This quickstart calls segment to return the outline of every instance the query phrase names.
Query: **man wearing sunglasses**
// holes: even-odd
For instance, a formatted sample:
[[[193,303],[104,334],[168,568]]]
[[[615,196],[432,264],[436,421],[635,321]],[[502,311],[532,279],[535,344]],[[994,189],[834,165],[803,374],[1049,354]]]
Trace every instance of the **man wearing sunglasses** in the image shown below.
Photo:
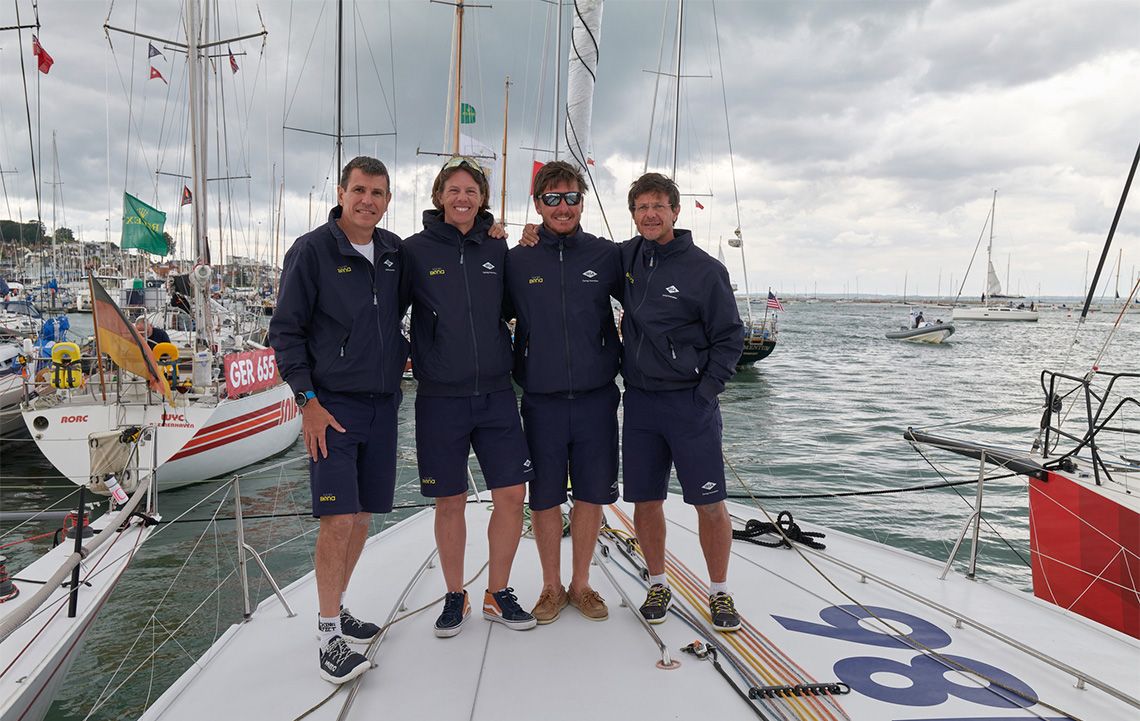
[[[322,678],[338,685],[365,673],[371,664],[363,654],[351,650],[346,643],[367,645],[381,631],[378,625],[357,620],[343,604],[345,592],[366,539],[372,513],[386,513],[392,510],[396,475],[397,418],[402,374],[409,348],[398,327],[406,306],[399,301],[400,239],[377,226],[391,201],[388,170],[380,160],[361,156],[344,166],[337,190],[338,205],[330,212],[328,222],[297,239],[285,255],[279,300],[269,328],[269,343],[275,350],[278,370],[294,392],[303,417],[303,437],[310,460],[310,481],[314,516],[320,519],[315,555],[318,602],[319,667]]]
[[[545,164],[534,178],[534,205],[543,221],[538,230],[538,247],[515,246],[507,254],[507,291],[516,319],[514,377],[523,389],[522,416],[536,472],[529,498],[534,533],[543,573],[543,590],[532,612],[539,624],[552,623],[569,603],[590,620],[604,620],[609,616],[605,602],[589,583],[589,569],[601,522],[603,506],[617,501],[618,431],[616,412],[621,395],[614,381],[619,367],[620,347],[610,299],[620,294],[622,275],[617,245],[583,231],[580,222],[587,185],[581,171],[563,160]],[[573,479],[574,508],[571,515],[572,573],[569,591],[562,585],[560,551],[562,531],[561,505],[567,501],[567,476]]]
[[[473,447],[494,505],[488,528],[488,587],[483,599],[483,617],[517,631],[535,627],[535,618],[520,607],[508,581],[521,533],[526,481],[533,477],[532,463],[519,418],[516,397],[511,382],[512,357],[510,331],[503,319],[505,240],[488,235],[494,221],[488,210],[489,187],[483,170],[474,158],[454,157],[445,164],[433,183],[432,198],[435,209],[423,212],[424,230],[404,241],[402,256],[401,297],[412,306],[411,334],[413,373],[418,381],[415,412],[417,459],[422,495],[435,499],[435,533],[446,590],[444,605],[433,633],[442,639],[458,634],[471,609],[463,579],[466,538],[465,512],[468,486],[468,457]]]

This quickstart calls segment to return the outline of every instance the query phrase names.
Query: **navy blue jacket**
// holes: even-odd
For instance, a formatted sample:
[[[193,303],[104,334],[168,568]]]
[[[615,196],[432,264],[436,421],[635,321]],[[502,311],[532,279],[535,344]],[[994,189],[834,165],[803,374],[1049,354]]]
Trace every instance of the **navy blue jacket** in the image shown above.
[[[622,266],[625,272],[624,311],[622,323],[623,354],[622,373],[627,384],[646,391],[671,390],[695,387],[706,401],[712,402],[735,372],[735,367],[743,349],[743,329],[726,268],[693,243],[690,231],[677,229],[673,240],[663,246],[639,236],[621,245]]]
[[[510,374],[512,365],[510,332],[503,318],[506,240],[490,238],[487,233],[493,222],[491,214],[485,211],[479,213],[471,230],[466,235],[443,221],[442,211],[428,210],[423,213],[424,230],[406,240],[402,248],[401,298],[412,305],[411,329],[413,374],[419,382],[417,393],[427,396],[464,396],[484,394],[511,388]]]
[[[537,247],[516,246],[508,252],[506,274],[509,308],[517,319],[515,334],[514,378],[525,391],[533,393],[557,393],[572,398],[574,393],[592,390],[611,382],[617,374],[620,361],[620,345],[609,298],[619,298],[622,290],[622,272],[618,245],[578,230],[569,236],[559,236],[540,225]]]
[[[326,390],[344,393],[392,393],[398,391],[409,347],[399,328],[406,306],[400,304],[398,292],[400,269],[399,238],[386,230],[374,229],[375,266],[355,250],[336,222],[342,213],[339,205],[330,212],[328,223],[298,238],[285,255],[279,299],[269,327],[269,344],[274,348],[279,372],[295,392]]]

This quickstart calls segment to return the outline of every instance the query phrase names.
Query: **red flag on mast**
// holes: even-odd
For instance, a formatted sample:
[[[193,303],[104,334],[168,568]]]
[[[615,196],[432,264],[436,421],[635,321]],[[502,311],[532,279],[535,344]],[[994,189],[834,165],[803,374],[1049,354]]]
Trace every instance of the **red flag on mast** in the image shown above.
[[[236,59],[231,51],[229,54],[229,63],[233,74],[237,73],[239,69]]]
[[[150,68],[150,74],[149,79],[154,79],[156,78],[161,80],[165,83],[168,84],[166,80],[163,76],[159,70],[152,65]]]
[[[37,59],[37,66],[39,71],[44,74],[48,74],[50,69],[54,63],[54,59],[47,52],[40,43],[37,35],[32,35],[32,44],[33,54]]]
[[[184,185],[181,198],[180,206],[188,205],[192,203],[192,194],[189,188]]]

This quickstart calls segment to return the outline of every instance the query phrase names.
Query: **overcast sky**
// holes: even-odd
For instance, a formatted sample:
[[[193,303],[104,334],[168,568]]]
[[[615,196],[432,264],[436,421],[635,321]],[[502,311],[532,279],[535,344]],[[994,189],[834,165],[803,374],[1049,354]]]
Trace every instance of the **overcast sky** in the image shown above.
[[[1095,266],[1140,137],[1140,2],[1120,1],[848,2],[729,0],[710,1],[687,1],[677,177],[685,194],[680,222],[712,251],[736,229],[735,180],[751,290],[885,293],[947,294],[965,273],[997,189],[994,264],[1010,292],[1076,295],[1083,291],[1086,255]],[[56,62],[47,76],[35,72],[29,31],[21,36],[35,144],[39,151],[44,221],[52,226],[53,130],[58,138],[56,225],[79,229],[86,240],[118,239],[124,189],[169,213],[168,230],[185,239],[188,216],[177,203],[186,172],[185,58],[170,45],[154,43],[164,54],[147,61],[147,41],[103,30],[109,4],[62,0],[41,5],[39,39]],[[218,200],[222,199],[224,251],[273,258],[273,184],[284,182],[282,246],[323,218],[331,203],[335,161],[330,138],[283,130],[283,126],[334,132],[335,2],[223,1],[212,17],[212,38],[256,32],[263,18],[269,37],[232,44],[240,72],[231,74],[223,47],[210,104],[226,121],[213,121],[210,177],[236,177],[210,183],[211,242],[218,242]],[[454,9],[425,0],[345,1],[345,134],[397,134],[345,140],[345,155],[376,154],[392,167],[394,198],[384,225],[403,236],[416,231],[440,158],[415,151],[443,151]],[[610,232],[592,200],[585,217],[586,230],[624,240],[632,234],[624,193],[645,166],[671,173],[673,81],[660,82],[657,113],[652,112],[658,62],[672,66],[675,0],[607,0],[604,13],[593,129],[596,195],[603,201]],[[501,151],[505,77],[511,76],[507,221],[526,220],[530,164],[552,145],[554,10],[541,0],[477,0],[491,7],[466,12],[464,101],[476,107],[478,121],[464,130]],[[0,217],[35,217],[35,206],[17,32],[0,33],[0,155],[5,191]],[[180,2],[117,0],[109,24],[181,42]],[[1122,293],[1140,261],[1140,211],[1135,200],[1121,218],[1106,280],[1111,294],[1118,248],[1123,249]],[[984,240],[963,294],[977,297],[984,283]],[[730,271],[743,290],[740,252],[725,246]],[[0,25],[16,24],[10,3],[0,10]],[[32,18],[31,2],[20,0],[21,22]],[[148,78],[151,63],[170,83]],[[729,163],[725,102],[734,153]]]

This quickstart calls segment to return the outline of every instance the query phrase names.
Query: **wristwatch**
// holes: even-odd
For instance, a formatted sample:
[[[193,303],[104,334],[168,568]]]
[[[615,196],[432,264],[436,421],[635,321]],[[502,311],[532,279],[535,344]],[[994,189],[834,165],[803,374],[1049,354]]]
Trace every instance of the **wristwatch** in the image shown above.
[[[309,391],[299,392],[295,394],[295,402],[299,408],[303,408],[308,402],[316,397],[315,393],[311,390]]]

